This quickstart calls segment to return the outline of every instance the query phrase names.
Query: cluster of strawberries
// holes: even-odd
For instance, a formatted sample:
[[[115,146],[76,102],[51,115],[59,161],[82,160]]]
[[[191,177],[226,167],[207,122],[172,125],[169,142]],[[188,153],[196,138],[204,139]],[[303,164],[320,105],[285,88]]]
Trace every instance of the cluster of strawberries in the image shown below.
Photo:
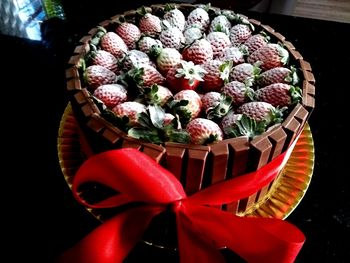
[[[197,7],[186,15],[178,9],[167,5],[161,16],[153,14],[142,7],[132,21],[121,19],[111,31],[101,27],[90,42],[90,53],[85,57],[84,80],[97,104],[102,110],[104,117],[126,132],[132,137],[160,144],[166,141],[199,144],[206,144],[227,138],[245,135],[251,138],[264,132],[269,127],[283,120],[283,111],[298,101],[301,96],[301,90],[294,86],[298,81],[296,71],[291,65],[288,69],[288,51],[278,44],[271,42],[265,32],[255,32],[253,25],[243,16],[228,10],[209,10],[203,6]]]

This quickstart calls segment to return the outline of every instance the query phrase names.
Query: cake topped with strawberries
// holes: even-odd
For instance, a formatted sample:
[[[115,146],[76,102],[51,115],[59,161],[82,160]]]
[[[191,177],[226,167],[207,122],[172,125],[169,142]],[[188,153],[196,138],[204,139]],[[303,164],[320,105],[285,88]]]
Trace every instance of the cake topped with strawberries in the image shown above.
[[[314,105],[314,81],[310,66],[286,39],[270,27],[230,10],[201,5],[180,4],[176,5],[156,5],[126,12],[103,22],[82,39],[70,61],[73,66],[67,70],[68,89],[71,93],[73,110],[84,133],[94,151],[125,147],[135,147],[148,154],[181,178],[189,194],[216,181],[219,173],[223,180],[258,168],[288,147],[305,123]],[[194,172],[199,173],[195,181],[190,178]],[[221,161],[223,168],[219,169],[218,156]],[[244,157],[238,154],[244,150]],[[193,165],[191,160],[197,160]]]

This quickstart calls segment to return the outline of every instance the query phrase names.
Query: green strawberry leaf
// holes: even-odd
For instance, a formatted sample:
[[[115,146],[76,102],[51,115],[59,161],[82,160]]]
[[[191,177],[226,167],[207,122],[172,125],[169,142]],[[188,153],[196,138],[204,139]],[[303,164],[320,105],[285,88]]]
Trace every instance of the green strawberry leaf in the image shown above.
[[[292,102],[290,103],[294,104],[298,103],[302,98],[302,92],[301,88],[300,88],[296,86],[290,86],[290,87],[289,91]]]
[[[214,135],[215,134],[210,134],[208,138],[206,138],[206,139],[203,144],[203,145],[207,145],[211,143],[216,142],[218,140],[218,136],[216,134]]]
[[[176,130],[172,130],[172,131],[169,135],[169,141],[174,142],[188,144],[190,141],[190,135],[184,130],[179,130],[181,131]]]
[[[266,129],[267,125],[265,121],[257,121],[244,114],[243,114],[241,118],[242,119],[237,120],[236,125],[236,126],[229,127],[225,129],[225,134],[227,134],[229,138],[242,136],[246,136],[250,139],[252,139],[256,136],[260,135],[266,131]]]
[[[161,144],[163,141],[160,139],[158,134],[156,130],[149,130],[142,128],[136,127],[134,127],[128,130],[128,136],[145,141],[157,144]]]
[[[137,116],[138,123],[143,127],[145,128],[152,129],[153,127],[152,123],[148,114],[144,112],[140,112],[142,113],[138,113]]]
[[[151,121],[155,128],[162,129],[164,124],[165,113],[164,111],[160,106],[156,105],[149,105],[148,109],[149,111]]]

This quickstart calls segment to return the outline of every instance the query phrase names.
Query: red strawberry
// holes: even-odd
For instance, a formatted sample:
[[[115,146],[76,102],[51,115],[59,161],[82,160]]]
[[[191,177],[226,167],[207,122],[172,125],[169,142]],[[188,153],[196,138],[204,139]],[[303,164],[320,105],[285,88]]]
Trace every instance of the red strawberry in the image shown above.
[[[292,86],[288,84],[282,83],[275,83],[270,85],[263,88],[257,90],[256,93],[256,98],[258,101],[262,101],[267,102],[276,107],[278,106],[281,107],[289,106],[289,105],[297,103],[300,100],[301,96],[301,92],[300,88]]]
[[[261,32],[263,33],[253,35],[247,39],[244,43],[244,44],[247,48],[248,53],[251,54],[255,51],[261,47],[265,46],[268,43],[269,39],[269,38],[265,33]]]
[[[221,32],[212,32],[208,34],[206,38],[210,43],[212,47],[214,59],[218,57],[218,56],[222,51],[223,50],[231,46],[231,43],[229,37],[225,33]]]
[[[93,65],[86,68],[84,75],[86,81],[89,87],[91,87],[93,90],[102,85],[114,83],[116,79],[116,74],[109,70],[99,65]]]
[[[234,26],[233,26],[230,31],[230,40],[233,46],[238,46],[246,41],[252,34],[252,32],[249,25],[243,24],[238,24]]]
[[[103,50],[110,52],[113,55],[117,58],[119,58],[123,57],[126,52],[127,54],[128,49],[125,43],[121,37],[115,33],[113,32],[107,32],[106,34],[101,37],[100,44]]]
[[[272,68],[284,66],[287,63],[289,58],[289,54],[287,50],[277,44],[272,44],[270,43],[258,49],[254,52],[248,57],[248,62],[252,64],[257,63],[255,62],[261,61],[261,67],[264,71]]]
[[[241,49],[237,47],[228,47],[222,50],[221,50],[217,57],[218,60],[225,61],[232,61],[233,65],[244,63],[244,57],[245,53],[241,51]]]
[[[191,120],[197,117],[201,111],[201,99],[200,97],[195,91],[191,90],[183,90],[174,95],[174,99],[175,100],[170,103],[170,107],[174,112],[176,114],[180,115],[180,119],[181,119],[183,123],[187,123]],[[182,101],[187,101],[187,103],[182,103]]]
[[[131,23],[127,22],[123,22],[123,23],[119,25],[116,29],[116,33],[123,39],[128,48],[133,49],[136,47],[136,42],[140,39],[141,35],[141,32],[139,28],[135,25]]]
[[[189,89],[193,90],[197,88],[197,87],[203,79],[202,78],[206,72],[202,67],[198,65],[194,65],[193,62],[181,61],[177,66],[169,70],[166,77],[167,82],[169,86],[173,92],[178,92],[182,90]]]
[[[223,135],[222,131],[218,125],[214,122],[210,120],[202,118],[196,118],[189,122],[186,128],[186,130],[189,134],[191,138],[191,143],[196,144],[205,144],[212,143],[217,141],[221,141],[223,139]]]
[[[230,78],[231,80],[235,80],[241,82],[248,82],[250,84],[254,83],[255,80],[258,76],[261,71],[259,67],[258,66],[247,63],[241,63],[243,64],[239,64],[233,67],[232,71],[230,73]]]
[[[201,39],[199,40],[195,40],[192,45],[184,49],[183,53],[182,53],[185,60],[192,61],[196,64],[202,64],[208,61],[213,59],[213,52],[212,47],[209,41],[205,39]]]
[[[293,67],[290,69],[283,67],[277,67],[268,70],[264,72],[259,76],[257,80],[257,84],[262,87],[267,86],[274,83],[290,83],[294,85],[298,83],[299,79],[296,72],[296,69]]]
[[[140,19],[139,24],[139,28],[141,32],[149,36],[153,37],[157,37],[160,33],[162,29],[161,27],[161,23],[160,19],[156,16],[149,13],[147,13]]]
[[[253,99],[254,94],[254,90],[248,86],[241,82],[236,81],[232,81],[228,83],[221,89],[222,93],[232,98],[232,102],[235,106],[239,106],[248,101]]]
[[[239,113],[244,114],[253,119],[256,121],[264,121],[266,125],[268,125],[274,123],[281,122],[282,120],[282,112],[269,103],[265,102],[260,102],[254,101],[256,102],[249,102],[244,104],[237,109],[238,114]]]
[[[91,63],[93,65],[99,65],[112,71],[116,73],[119,71],[118,66],[118,60],[110,53],[106,51],[102,50],[96,50],[98,51],[93,51],[90,53]]]
[[[125,87],[121,85],[117,84],[106,84],[108,85],[103,85],[98,87],[94,92],[93,95],[98,99],[102,101],[108,108],[112,108],[121,103],[125,102],[127,99],[127,91]]]
[[[124,116],[129,118],[129,122],[126,124],[130,127],[134,126],[139,124],[138,119],[138,114],[144,112],[145,114],[146,110],[146,106],[142,104],[137,102],[132,101],[128,101],[117,105],[112,110],[115,114],[117,117],[122,119]]]
[[[205,32],[208,28],[210,23],[210,19],[207,11],[200,7],[199,7],[190,12],[187,18],[186,27],[190,27],[191,26],[196,25],[200,28],[202,32]]]
[[[210,60],[208,61],[202,65],[205,71],[207,72],[204,77],[204,83],[203,88],[207,91],[219,91],[226,81],[228,81],[229,73],[231,69],[231,64],[228,62],[224,62],[217,60]]]
[[[172,9],[166,12],[163,18],[163,20],[167,21],[173,27],[177,27],[181,32],[184,31],[185,25],[185,17],[183,13],[179,10],[175,8],[176,9]]]

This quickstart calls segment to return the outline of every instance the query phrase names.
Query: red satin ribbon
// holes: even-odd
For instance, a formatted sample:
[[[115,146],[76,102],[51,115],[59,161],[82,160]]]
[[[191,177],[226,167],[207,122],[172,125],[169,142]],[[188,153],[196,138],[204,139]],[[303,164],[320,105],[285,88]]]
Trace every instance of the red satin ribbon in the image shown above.
[[[300,250],[305,240],[304,235],[294,226],[282,220],[270,218],[239,217],[210,206],[214,206],[232,202],[249,196],[274,179],[286,162],[293,148],[291,148],[257,171],[220,183],[216,184],[187,197],[181,184],[172,174],[146,155],[134,149],[127,148],[109,151],[93,156],[84,163],[75,176],[73,184],[73,192],[78,201],[91,208],[102,208],[115,207],[134,201],[142,201],[144,205],[121,212],[97,228],[63,256],[61,262],[108,263],[122,262],[134,246],[141,238],[153,217],[165,210],[170,204],[176,216],[180,261],[184,263],[203,262],[226,262],[218,249],[227,247],[249,262],[265,262],[270,263],[293,262]],[[87,182],[97,182],[117,190],[120,194],[93,205],[89,204],[78,195],[78,187]]]

